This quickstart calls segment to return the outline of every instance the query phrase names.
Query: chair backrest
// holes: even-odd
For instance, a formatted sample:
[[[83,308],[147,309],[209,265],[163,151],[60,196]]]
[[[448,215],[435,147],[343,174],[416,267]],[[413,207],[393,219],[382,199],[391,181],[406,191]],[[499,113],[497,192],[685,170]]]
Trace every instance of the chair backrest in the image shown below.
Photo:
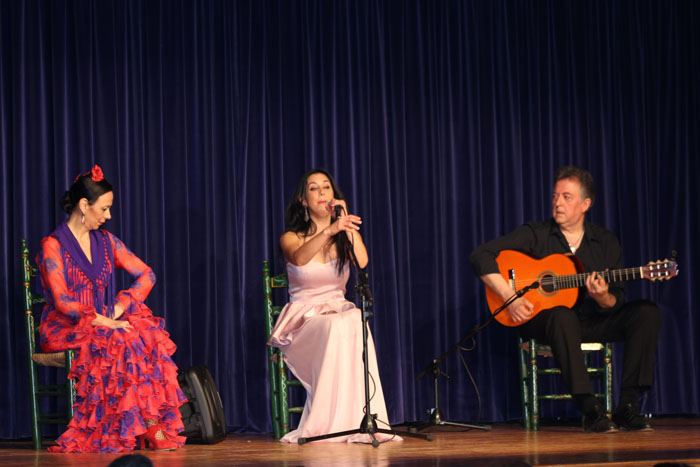
[[[27,352],[30,359],[33,354],[36,350],[36,335],[37,329],[33,314],[33,305],[45,303],[44,298],[40,295],[33,292],[31,288],[32,278],[37,277],[37,269],[32,264],[29,259],[29,252],[26,239],[21,239],[20,252],[20,256],[22,272],[22,290],[23,298],[22,302],[25,320],[25,330],[27,345]]]
[[[286,273],[281,274],[274,276],[271,275],[268,260],[263,260],[263,286],[264,304],[266,319],[266,336],[269,339],[277,317],[278,317],[283,306],[279,304],[274,304],[273,299],[273,289],[278,288],[288,288],[288,278]]]
[[[281,351],[267,344],[267,359],[270,387],[270,400],[274,434],[277,439],[281,438],[286,432],[283,426],[284,407],[289,406],[284,399],[287,395],[283,393],[283,381],[286,377],[286,368]],[[274,276],[271,275],[268,260],[263,260],[263,291],[266,326],[266,339],[269,339],[276,320],[283,306],[273,302],[273,289],[288,287],[288,281],[286,273]]]
[[[303,406],[290,407],[289,387],[303,388],[300,381],[288,376],[287,366],[282,350],[267,345],[268,357],[268,365],[270,384],[271,405],[274,433],[276,438],[280,438],[291,430],[290,413],[299,414],[303,412]],[[288,278],[286,273],[273,276],[270,273],[268,261],[263,261],[263,284],[267,336],[268,340],[276,321],[284,305],[274,303],[273,293],[274,289],[288,288]]]
[[[50,366],[60,368],[66,368],[66,352],[42,353],[37,350],[36,340],[38,335],[38,327],[33,312],[34,306],[47,303],[41,294],[35,293],[32,289],[32,280],[37,277],[37,268],[32,263],[29,257],[29,251],[26,239],[21,239],[20,252],[20,256],[22,272],[22,301],[23,307],[28,358],[43,366]]]
[[[29,258],[29,251],[26,239],[21,239],[20,245],[21,275],[22,292],[23,296],[22,310],[24,315],[27,359],[30,391],[30,412],[32,419],[32,436],[34,448],[38,450],[42,448],[42,437],[40,425],[45,424],[56,424],[65,425],[73,418],[75,398],[74,383],[72,379],[65,379],[57,384],[40,384],[36,365],[65,368],[66,374],[70,374],[74,355],[73,349],[61,352],[45,353],[37,352],[36,340],[37,336],[37,328],[34,318],[33,311],[34,305],[46,303],[43,297],[32,290],[32,279],[37,276],[37,269],[31,262]],[[42,412],[39,402],[39,397],[56,397],[65,398],[67,406],[65,411],[61,412],[53,411],[49,413]]]

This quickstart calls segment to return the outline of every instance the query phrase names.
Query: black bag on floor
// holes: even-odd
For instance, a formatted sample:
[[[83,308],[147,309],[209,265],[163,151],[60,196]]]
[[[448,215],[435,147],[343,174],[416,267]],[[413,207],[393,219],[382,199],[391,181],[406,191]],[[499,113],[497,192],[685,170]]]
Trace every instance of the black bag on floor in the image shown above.
[[[219,393],[213,378],[207,367],[199,365],[192,367],[178,375],[178,383],[189,401],[180,407],[184,429],[179,435],[187,437],[187,443],[194,442],[213,444],[222,441],[226,435],[226,425],[225,416]]]

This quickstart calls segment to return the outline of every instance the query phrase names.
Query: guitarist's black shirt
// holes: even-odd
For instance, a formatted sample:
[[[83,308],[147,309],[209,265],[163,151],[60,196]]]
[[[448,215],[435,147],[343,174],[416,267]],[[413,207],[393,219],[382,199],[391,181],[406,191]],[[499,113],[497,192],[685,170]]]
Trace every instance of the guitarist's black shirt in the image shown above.
[[[568,243],[553,218],[544,222],[530,222],[522,225],[510,233],[479,246],[471,253],[470,262],[474,273],[478,276],[494,273],[500,273],[495,259],[502,250],[517,250],[537,258],[542,258],[555,253],[571,254]],[[601,271],[608,269],[620,269],[622,265],[622,250],[617,237],[609,231],[585,219],[584,224],[585,232],[575,255],[581,262],[586,272]],[[582,307],[578,311],[584,314],[595,312],[611,312],[621,307],[625,299],[624,282],[615,282],[609,285],[609,291],[617,298],[614,308],[604,309],[586,294]]]

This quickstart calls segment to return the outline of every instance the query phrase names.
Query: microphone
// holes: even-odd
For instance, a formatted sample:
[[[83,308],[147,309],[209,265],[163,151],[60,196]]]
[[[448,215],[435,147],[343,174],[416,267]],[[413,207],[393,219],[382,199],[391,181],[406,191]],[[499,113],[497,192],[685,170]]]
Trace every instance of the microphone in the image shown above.
[[[340,204],[333,206],[332,203],[333,199],[327,202],[328,210],[332,210],[333,216],[336,220],[339,217],[343,210],[343,206]]]
[[[531,290],[539,288],[540,284],[538,281],[534,281],[533,283],[525,287],[517,292],[516,294],[518,298],[523,296],[526,293]]]

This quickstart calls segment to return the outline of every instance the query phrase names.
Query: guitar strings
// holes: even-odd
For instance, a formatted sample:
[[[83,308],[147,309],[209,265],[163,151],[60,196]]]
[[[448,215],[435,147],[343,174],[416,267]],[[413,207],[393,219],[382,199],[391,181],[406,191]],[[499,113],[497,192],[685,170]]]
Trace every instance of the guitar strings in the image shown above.
[[[535,281],[539,281],[541,286],[552,286],[557,284],[567,286],[561,288],[574,288],[579,282],[583,286],[590,275],[596,273],[602,276],[608,282],[614,282],[625,281],[630,279],[647,278],[652,280],[661,279],[667,279],[675,276],[674,272],[670,266],[675,266],[674,262],[666,260],[649,263],[645,266],[619,269],[615,270],[586,272],[563,275],[557,275],[551,272],[546,272],[544,277],[541,275],[535,278],[529,277],[524,278],[518,277],[514,282],[515,290],[530,285]],[[508,281],[510,281],[507,277],[503,277]]]
[[[547,274],[547,276],[540,278],[534,278],[530,277],[523,279],[522,277],[515,280],[516,287],[526,286],[539,279],[540,284],[552,285],[556,283],[575,283],[587,280],[588,276],[594,274],[594,272],[585,272],[576,274],[564,275]],[[640,273],[639,268],[629,268],[613,271],[601,271],[596,273],[609,281],[612,276],[613,281],[618,281],[615,277],[619,277],[621,282],[623,275],[627,279],[631,277],[633,279],[644,276]]]

